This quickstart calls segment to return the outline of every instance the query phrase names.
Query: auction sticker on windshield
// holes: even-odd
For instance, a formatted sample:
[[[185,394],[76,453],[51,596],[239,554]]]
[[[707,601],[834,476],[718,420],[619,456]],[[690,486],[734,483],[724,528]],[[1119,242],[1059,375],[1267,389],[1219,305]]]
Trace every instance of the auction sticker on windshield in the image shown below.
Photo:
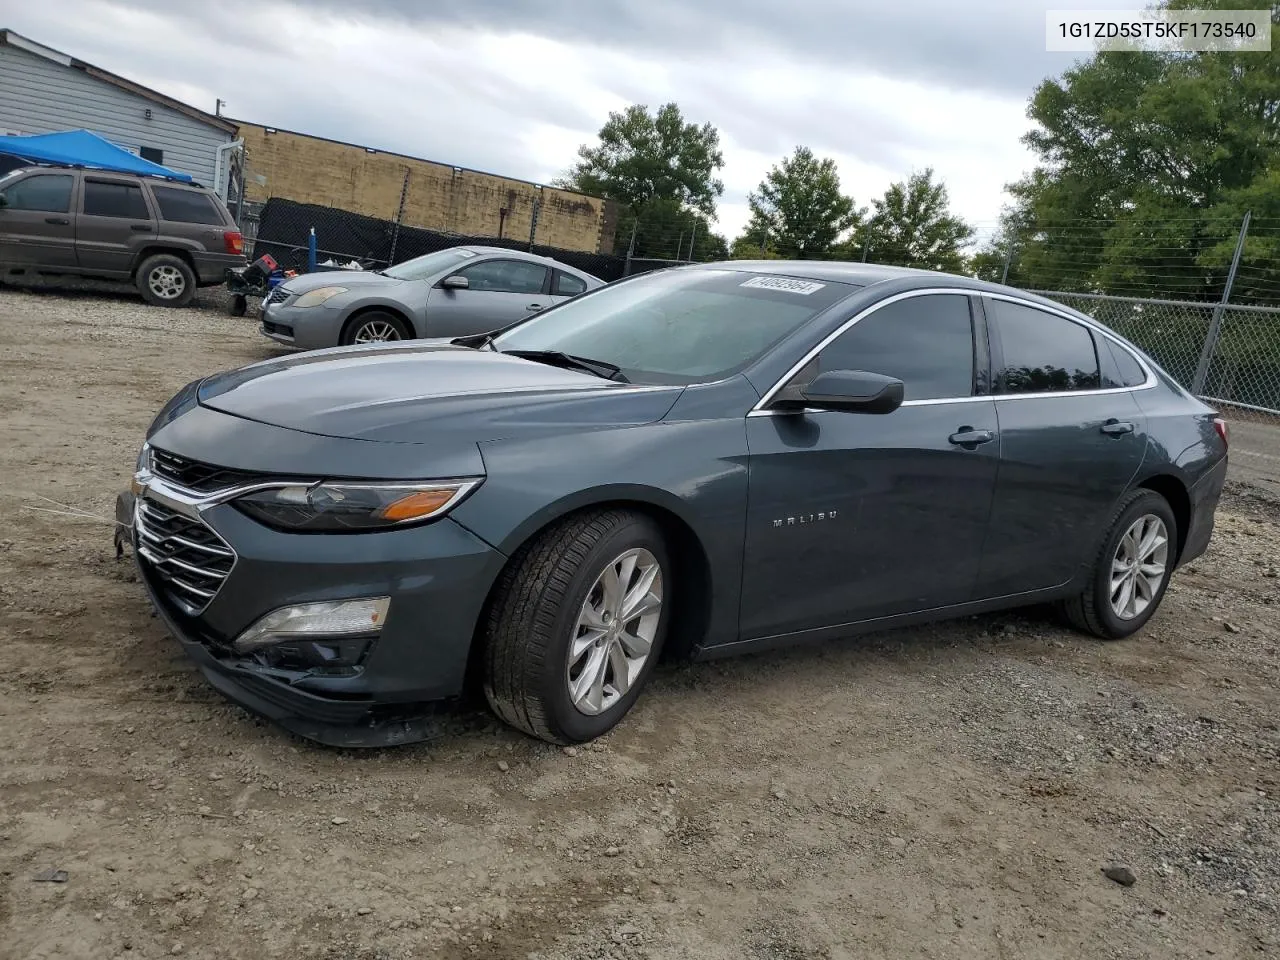
[[[778,290],[807,296],[825,287],[824,283],[780,277],[754,277],[739,285],[745,287]]]

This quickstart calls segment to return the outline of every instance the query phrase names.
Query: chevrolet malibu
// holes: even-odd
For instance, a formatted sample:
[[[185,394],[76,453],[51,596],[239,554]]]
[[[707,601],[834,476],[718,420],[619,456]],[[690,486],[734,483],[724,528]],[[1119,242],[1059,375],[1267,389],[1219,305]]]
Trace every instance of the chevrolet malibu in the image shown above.
[[[699,265],[643,275],[603,287],[488,335],[324,350],[251,365],[187,385],[155,417],[118,516],[153,604],[212,685],[227,697],[303,736],[333,745],[386,745],[429,736],[433,703],[457,696],[474,675],[497,716],[528,734],[558,743],[587,741],[614,727],[635,704],[661,653],[713,657],[1054,600],[1075,627],[1107,640],[1133,635],[1156,613],[1173,571],[1207,549],[1227,466],[1227,425],[1132,344],[1087,317],[1029,293],[958,277],[858,264],[769,261]]]

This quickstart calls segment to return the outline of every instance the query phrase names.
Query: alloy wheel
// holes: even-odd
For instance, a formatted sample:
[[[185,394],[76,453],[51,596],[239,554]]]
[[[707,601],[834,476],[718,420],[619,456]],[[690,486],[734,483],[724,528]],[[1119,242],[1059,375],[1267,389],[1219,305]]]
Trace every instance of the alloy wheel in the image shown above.
[[[1153,514],[1146,514],[1135,520],[1118,543],[1112,562],[1110,581],[1110,601],[1113,612],[1121,620],[1130,620],[1141,615],[1154,600],[1164,579],[1169,556],[1169,536],[1164,520]]]
[[[352,341],[358,344],[379,342],[396,341],[401,339],[399,332],[391,322],[380,320],[370,320],[363,324],[357,331]]]
[[[635,683],[649,658],[661,618],[663,598],[662,566],[648,549],[634,548],[626,551],[605,566],[588,592],[573,630],[569,645],[565,675],[571,702],[579,712],[593,716],[605,712],[625,696]]]
[[[166,264],[153,268],[148,277],[148,285],[150,289],[158,298],[170,300],[179,298],[185,290],[186,284],[185,278],[179,268]]]

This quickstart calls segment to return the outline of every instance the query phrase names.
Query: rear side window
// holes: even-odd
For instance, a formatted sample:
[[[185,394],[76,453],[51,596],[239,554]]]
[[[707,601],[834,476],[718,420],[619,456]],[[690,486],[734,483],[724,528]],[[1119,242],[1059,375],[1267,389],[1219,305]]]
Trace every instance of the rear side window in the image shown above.
[[[1146,381],[1147,375],[1145,370],[1140,363],[1128,350],[1106,338],[1101,338],[1113,356],[1122,384],[1126,387],[1135,387],[1140,386]]]
[[[835,369],[858,370],[894,377],[904,382],[906,400],[961,398],[972,395],[974,375],[974,342],[969,302],[967,296],[951,294],[930,294],[900,300],[875,311],[853,325],[819,353],[817,373]]]
[[[29,177],[5,188],[4,193],[9,209],[58,213],[69,213],[73,181],[72,176],[67,174],[41,174]]]
[[[90,180],[86,180],[84,184],[83,211],[84,215],[144,220],[150,220],[151,216],[139,185],[126,183]]]
[[[208,196],[198,192],[167,187],[152,186],[152,191],[159,206],[162,219],[166,221],[215,225],[222,226],[225,222],[220,212]]]
[[[558,270],[555,275],[555,288],[552,292],[553,295],[570,297],[583,293],[586,289],[586,283],[578,278]]]
[[[1101,384],[1099,365],[1091,332],[1083,326],[1058,315],[1034,308],[999,300],[986,301],[996,323],[1003,354],[1003,368],[996,372],[997,392],[1007,394],[1061,392],[1098,389]]]

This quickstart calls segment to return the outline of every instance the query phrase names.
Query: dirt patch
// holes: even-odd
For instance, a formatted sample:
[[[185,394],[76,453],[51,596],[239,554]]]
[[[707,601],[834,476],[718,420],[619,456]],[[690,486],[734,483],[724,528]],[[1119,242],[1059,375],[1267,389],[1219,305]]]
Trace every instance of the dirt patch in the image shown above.
[[[139,583],[110,550],[112,498],[127,481],[144,428],[160,404],[191,378],[272,355],[252,323],[209,308],[166,312],[131,299],[0,292],[0,729],[0,954],[17,958],[205,957],[320,958],[730,958],[818,960],[872,956],[1026,957],[1256,957],[1280,952],[1279,511],[1267,493],[1233,484],[1211,551],[1177,578],[1161,613],[1137,640],[1107,645],[1072,634],[1038,611],[965,620],[784,653],[661,669],[632,716],[607,739],[569,754],[505,730],[480,711],[464,712],[460,732],[414,748],[358,753],[319,749],[261,724],[210,691],[151,614]],[[1122,861],[1138,874],[1132,888],[1107,880],[1101,869]],[[48,868],[68,871],[65,883],[32,881]]]

